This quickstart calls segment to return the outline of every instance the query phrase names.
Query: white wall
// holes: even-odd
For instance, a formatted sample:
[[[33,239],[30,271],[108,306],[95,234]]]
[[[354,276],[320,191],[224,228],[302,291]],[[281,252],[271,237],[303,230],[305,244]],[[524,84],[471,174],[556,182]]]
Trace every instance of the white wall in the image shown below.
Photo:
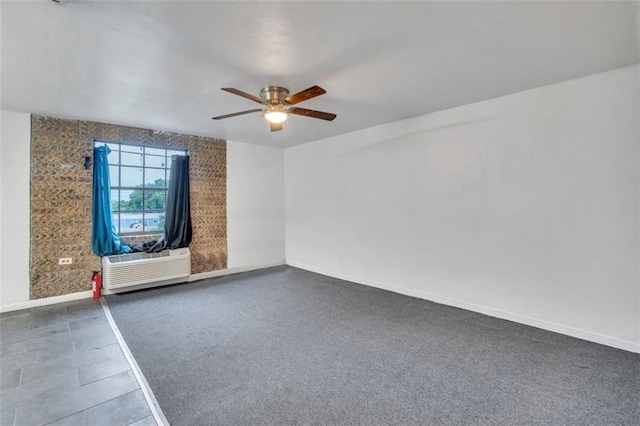
[[[28,114],[0,110],[0,295],[0,306],[15,303],[27,301],[29,297],[29,260],[30,186],[30,115]]]
[[[275,263],[284,263],[285,257],[284,224],[284,149],[227,141],[227,212],[228,268],[267,265]]]
[[[639,211],[640,71],[637,65],[289,148],[285,152],[286,200],[286,263],[318,272],[441,302],[640,352]]]

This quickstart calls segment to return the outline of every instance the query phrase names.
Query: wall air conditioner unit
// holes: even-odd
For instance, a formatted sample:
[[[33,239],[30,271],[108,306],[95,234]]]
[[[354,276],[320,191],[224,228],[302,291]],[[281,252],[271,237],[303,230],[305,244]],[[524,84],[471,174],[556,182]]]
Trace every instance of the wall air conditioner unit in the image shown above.
[[[105,289],[116,292],[123,289],[150,283],[168,284],[169,279],[173,282],[181,282],[181,278],[190,277],[190,250],[186,248],[167,250],[156,253],[134,253],[102,257],[103,275],[103,285]]]

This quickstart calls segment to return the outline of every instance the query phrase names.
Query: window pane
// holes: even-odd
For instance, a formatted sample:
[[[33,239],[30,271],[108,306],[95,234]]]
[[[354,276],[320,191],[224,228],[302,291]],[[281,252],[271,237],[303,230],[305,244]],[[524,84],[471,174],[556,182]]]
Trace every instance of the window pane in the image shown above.
[[[120,190],[120,211],[140,211],[143,209],[142,198],[142,190]]]
[[[145,154],[150,155],[156,155],[164,157],[165,155],[166,150],[164,149],[153,148],[145,147]]]
[[[120,213],[120,234],[124,234],[143,231],[143,213]]]
[[[110,197],[111,204],[111,208],[114,213],[118,211],[119,209],[119,199],[118,195],[119,191],[117,189],[115,190],[112,189],[110,194],[111,198]],[[116,220],[115,217],[114,220]]]
[[[121,151],[125,152],[142,154],[143,152],[143,146],[137,145],[132,145],[122,144],[120,147]]]
[[[113,152],[117,153],[120,149],[120,144],[112,143],[107,143],[99,141],[95,141],[95,146],[105,146],[105,145]]]
[[[165,211],[165,197],[166,191],[148,190],[144,190],[145,204],[145,208],[144,206],[145,211],[154,210],[160,210]]]
[[[117,150],[113,150],[112,148],[112,151],[107,155],[108,163],[108,164],[113,165],[118,165],[119,163],[119,151]]]
[[[119,173],[119,167],[116,165],[110,165],[109,168],[110,182],[112,187],[116,187],[120,186]]]
[[[145,155],[145,167],[165,168],[166,160],[164,156],[149,155]]]
[[[165,169],[145,169],[145,187],[158,188],[166,188],[165,175]]]
[[[145,213],[144,222],[144,231],[159,231],[163,230],[164,224],[164,213]]]
[[[114,212],[113,215],[113,219],[115,228],[117,233],[121,232],[120,231],[119,222],[119,214],[118,212]]]
[[[141,154],[122,152],[121,155],[121,161],[122,165],[133,166],[142,166],[143,164],[143,158],[142,154]]]
[[[124,167],[124,165],[121,169],[120,186],[127,187],[141,187],[143,183],[143,168]]]

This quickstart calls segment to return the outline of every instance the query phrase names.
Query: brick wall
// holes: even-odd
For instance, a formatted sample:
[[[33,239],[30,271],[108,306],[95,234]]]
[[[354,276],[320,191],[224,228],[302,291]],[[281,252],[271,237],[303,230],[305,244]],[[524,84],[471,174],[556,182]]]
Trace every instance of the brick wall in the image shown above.
[[[92,157],[93,139],[118,142],[154,145],[189,150],[190,157],[191,211],[193,226],[193,238],[190,247],[192,255],[192,274],[227,268],[226,209],[226,141],[216,139],[91,122],[32,116],[31,123],[31,239],[30,243],[31,299],[62,295],[91,289],[91,271],[100,269],[100,259],[93,254],[91,247],[92,169],[84,170],[84,156]],[[73,265],[59,266],[57,260],[62,257],[73,257]],[[122,242],[130,242],[124,237]]]

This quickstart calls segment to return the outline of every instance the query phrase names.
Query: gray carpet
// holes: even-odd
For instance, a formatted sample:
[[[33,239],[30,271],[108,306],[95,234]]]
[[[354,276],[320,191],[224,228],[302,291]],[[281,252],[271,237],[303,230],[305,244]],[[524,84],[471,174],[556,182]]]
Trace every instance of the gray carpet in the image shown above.
[[[108,303],[117,324],[155,394],[168,420],[174,425],[419,425],[431,424],[518,425],[638,425],[640,417],[640,355],[634,354],[529,327],[288,267],[278,267],[261,271],[108,297]]]

